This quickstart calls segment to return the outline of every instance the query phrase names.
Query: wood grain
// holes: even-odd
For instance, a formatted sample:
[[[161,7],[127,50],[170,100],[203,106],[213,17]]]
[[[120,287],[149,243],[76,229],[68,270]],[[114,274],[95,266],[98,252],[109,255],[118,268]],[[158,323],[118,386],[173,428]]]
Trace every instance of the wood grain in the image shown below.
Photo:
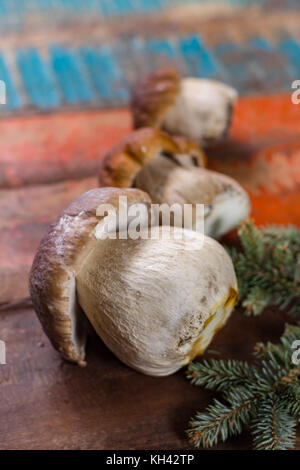
[[[6,342],[7,354],[7,365],[0,365],[0,449],[189,449],[189,444],[184,434],[190,417],[209,403],[213,394],[190,385],[183,370],[169,377],[161,378],[148,377],[133,371],[116,359],[97,337],[92,333],[88,342],[87,367],[83,368],[62,361],[47,340],[33,311],[29,309],[2,312],[0,338]],[[247,359],[255,343],[264,340],[276,341],[282,332],[286,316],[270,308],[260,318],[249,318],[236,311],[224,329],[218,333],[206,354],[206,358],[217,357]],[[230,440],[226,445],[220,445],[218,449],[251,449],[251,440],[245,432],[240,438]],[[298,433],[297,448],[300,449],[300,437]]]
[[[48,226],[71,201],[90,189],[97,187],[97,178],[90,177],[79,181],[66,181],[49,185],[27,186],[14,189],[0,189],[0,218],[1,222],[0,229],[0,310],[10,306],[23,305],[29,303],[28,276],[35,252]]]

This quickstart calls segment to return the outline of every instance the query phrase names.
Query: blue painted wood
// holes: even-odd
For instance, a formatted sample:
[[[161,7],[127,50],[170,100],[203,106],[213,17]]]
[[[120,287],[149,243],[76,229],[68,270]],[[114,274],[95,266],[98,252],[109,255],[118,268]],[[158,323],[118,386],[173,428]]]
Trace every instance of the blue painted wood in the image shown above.
[[[85,47],[81,48],[81,56],[87,68],[93,85],[97,93],[99,98],[105,102],[112,102],[122,100],[127,98],[127,91],[121,88],[122,75],[118,65],[109,46],[104,46],[104,47],[97,49],[89,47]]]
[[[248,44],[253,47],[259,49],[271,52],[274,51],[274,48],[269,41],[262,37],[254,37],[249,40]]]
[[[248,43],[250,58],[247,54],[247,61],[249,67],[256,68],[256,73],[258,73],[258,68],[262,78],[267,86],[276,91],[289,89],[293,73],[288,57],[281,54],[278,48],[262,37],[254,37]]]
[[[132,1],[130,0],[115,0],[116,9],[119,14],[128,14],[133,12],[134,10],[134,6]]]
[[[207,77],[216,77],[220,72],[216,59],[213,55],[204,45],[202,41],[198,36],[192,35],[193,36],[186,37],[179,40],[179,46],[186,62],[187,73],[192,76]]]
[[[242,46],[232,42],[228,42],[230,43],[221,44],[215,47],[214,50],[215,55],[227,73],[227,82],[236,88],[240,93],[244,93],[248,91],[247,88],[248,79],[249,77],[246,63],[245,62],[245,53],[243,50]]]
[[[39,108],[44,109],[59,107],[60,102],[58,93],[56,89],[54,81],[46,64],[42,59],[38,51],[34,49],[27,50],[22,50],[17,52],[17,61],[21,74],[25,88],[30,98],[31,102]]]
[[[290,64],[293,70],[293,73],[294,79],[299,79],[300,75],[300,43],[295,40],[295,39],[288,37],[286,37],[280,41],[278,46],[279,50],[284,56],[288,58]]]
[[[150,0],[152,1],[146,0],[135,0],[135,4],[137,8],[137,10],[144,12],[151,12],[162,9],[165,5],[164,6],[164,1],[158,0]]]
[[[19,94],[13,79],[4,59],[2,55],[0,55],[0,80],[3,80],[5,82],[6,90],[6,105],[0,105],[0,113],[2,109],[9,109],[11,110],[20,108],[22,106],[22,102]]]
[[[86,78],[82,69],[83,65],[77,53],[58,46],[53,46],[50,51],[52,66],[55,73],[65,101],[69,104],[78,104],[88,102],[92,102],[94,99],[93,93],[91,87]]]
[[[152,39],[147,41],[146,46],[147,50],[149,51],[153,54],[164,57],[164,58],[173,60],[176,59],[178,52],[177,48],[174,45],[170,40],[162,39]]]
[[[144,61],[146,60],[152,70],[158,68],[168,66],[173,66],[177,68],[183,74],[185,70],[176,38],[168,39],[159,39],[153,39],[146,41],[145,45],[144,54]]]
[[[0,16],[5,15],[6,15],[8,11],[7,8],[6,4],[4,0],[0,0]]]
[[[238,89],[240,93],[250,93],[263,91],[268,92],[276,92],[289,88],[292,74],[290,65],[288,59],[278,52],[277,48],[263,37],[254,37],[244,44],[231,43],[218,45],[214,51],[217,57],[229,73],[230,82]]]
[[[110,44],[99,46],[85,45],[73,48],[54,46],[49,49],[49,59],[45,60],[38,49],[17,50],[15,57],[29,102],[33,106],[43,109],[59,108],[64,102],[70,105],[84,105],[111,106],[122,105],[127,102],[130,88],[136,80],[151,70],[168,64],[173,65],[182,73],[186,75],[220,79],[234,86],[243,94],[263,91],[272,93],[282,90],[290,89],[291,82],[300,76],[300,43],[289,37],[282,38],[278,44],[272,44],[263,37],[252,38],[246,43],[222,43],[211,49],[206,46],[202,39],[195,34],[184,37],[158,38],[145,40],[141,38],[127,39]],[[0,73],[5,79],[11,108],[22,106],[18,93],[6,64],[1,58]],[[64,3],[71,0],[58,0]]]
[[[132,55],[128,49],[128,42],[124,41],[120,42],[118,40],[111,49],[111,59],[115,66],[114,68],[115,80],[113,83],[113,92],[116,100],[123,104],[123,103],[127,103],[129,96],[129,91],[132,81],[136,75],[132,70]]]
[[[147,42],[137,37],[133,38],[135,39],[130,39],[126,44],[127,48],[126,51],[127,57],[127,61],[122,63],[122,67],[128,66],[129,61],[130,62],[129,69],[128,73],[130,74],[130,86],[136,82],[141,76],[145,75],[155,68],[153,60],[153,54],[148,50],[147,46]]]
[[[207,3],[207,0],[0,0],[0,19],[1,17],[1,12],[4,16],[17,14],[23,17],[27,14],[33,12],[37,14],[48,12],[59,17],[60,14],[71,13],[74,15],[80,15],[91,12],[102,15],[120,15],[125,14],[154,12],[162,10],[166,8],[184,4],[202,4]],[[269,0],[223,0],[223,3],[246,7],[250,5],[262,5]],[[289,8],[297,8],[297,0],[286,0]]]

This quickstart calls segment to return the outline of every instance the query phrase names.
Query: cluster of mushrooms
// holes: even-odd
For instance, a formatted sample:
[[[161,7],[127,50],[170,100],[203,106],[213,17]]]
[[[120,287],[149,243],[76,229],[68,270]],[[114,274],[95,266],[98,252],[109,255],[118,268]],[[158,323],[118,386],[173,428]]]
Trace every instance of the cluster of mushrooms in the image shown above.
[[[225,323],[233,309],[238,297],[237,282],[231,259],[216,239],[240,224],[248,216],[250,208],[248,195],[239,184],[230,177],[206,169],[203,148],[224,138],[229,128],[237,94],[230,86],[214,81],[195,78],[180,78],[174,69],[164,69],[153,73],[140,81],[133,90],[131,104],[135,131],[109,152],[101,162],[99,178],[99,188],[89,191],[74,201],[59,215],[42,240],[35,257],[30,275],[30,291],[34,307],[45,332],[53,345],[65,359],[85,366],[85,350],[88,321],[110,350],[127,365],[143,373],[154,376],[165,376],[175,372],[205,350],[215,334]],[[191,227],[157,225],[158,236],[168,229],[174,234],[184,231],[184,237],[163,237],[132,239],[104,239],[98,234],[104,215],[97,209],[103,204],[112,204],[118,212],[119,196],[126,196],[129,205],[138,203],[148,207],[152,203],[205,204],[205,237]]]

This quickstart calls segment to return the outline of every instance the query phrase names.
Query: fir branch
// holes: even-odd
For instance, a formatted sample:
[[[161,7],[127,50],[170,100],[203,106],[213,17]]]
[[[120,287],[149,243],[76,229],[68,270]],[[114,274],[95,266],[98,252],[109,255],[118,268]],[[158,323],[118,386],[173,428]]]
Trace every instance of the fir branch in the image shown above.
[[[257,402],[257,398],[246,389],[232,391],[228,396],[230,407],[215,399],[212,405],[208,406],[206,413],[197,413],[195,419],[191,421],[192,428],[186,432],[190,438],[190,442],[197,447],[212,447],[217,444],[219,440],[226,441],[229,437],[241,434],[244,425],[249,421],[250,415]]]
[[[295,442],[297,421],[289,413],[286,407],[275,394],[271,394],[260,401],[260,405],[257,411],[256,417],[251,421],[251,430],[253,438],[254,449],[259,450],[282,450],[293,449]]]
[[[241,251],[234,248],[228,250],[233,260],[238,280],[241,303],[246,308],[245,313],[259,315],[267,305],[276,305],[281,309],[286,309],[293,314],[300,314],[300,230],[293,226],[285,227],[278,227],[272,226],[261,228],[256,228],[252,221],[248,220],[241,227],[238,232],[241,245]]]
[[[293,342],[300,339],[300,326],[287,325],[279,344],[257,344],[254,353],[256,359],[254,363],[231,360],[207,360],[201,363],[193,363],[189,366],[187,375],[193,384],[201,386],[206,389],[221,392],[224,402],[216,400],[203,412],[197,413],[190,423],[191,427],[187,432],[191,442],[197,447],[212,447],[221,441],[225,442],[230,437],[240,434],[245,427],[251,430],[255,449],[289,449],[294,446],[296,425],[300,420],[300,366],[292,362]]]
[[[253,366],[252,367],[246,362],[234,360],[217,360],[213,359],[209,361],[204,361],[201,363],[191,363],[188,369],[187,376],[194,385],[203,386],[207,389],[218,391],[226,391],[229,387],[248,384],[252,382],[255,377],[255,370]]]

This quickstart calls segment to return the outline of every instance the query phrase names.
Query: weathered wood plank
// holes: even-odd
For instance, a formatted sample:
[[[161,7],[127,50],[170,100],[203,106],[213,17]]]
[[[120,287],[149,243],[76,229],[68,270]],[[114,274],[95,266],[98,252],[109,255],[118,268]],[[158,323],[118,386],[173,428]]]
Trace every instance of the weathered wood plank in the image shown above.
[[[116,359],[97,337],[92,333],[88,343],[87,368],[82,368],[62,361],[51,347],[31,309],[2,312],[0,338],[6,342],[7,354],[7,365],[0,365],[0,449],[184,449],[189,447],[184,432],[192,415],[201,410],[211,401],[212,394],[190,385],[185,378],[183,370],[169,377],[161,378],[148,377],[133,371]],[[227,357],[247,359],[256,341],[276,341],[281,334],[286,317],[277,311],[270,309],[258,318],[247,318],[237,310],[225,328],[218,333],[205,357]],[[224,449],[247,449],[252,447],[246,432],[239,438],[230,440],[227,444],[218,447]],[[297,448],[300,449],[300,437],[298,433]]]
[[[0,120],[0,187],[18,187],[24,185],[35,184],[52,183],[69,179],[80,179],[96,175],[100,161],[105,152],[128,133],[130,128],[130,117],[128,110],[108,110],[106,111],[82,111],[74,113],[56,114],[50,114],[42,116],[36,116],[18,117]]]
[[[1,222],[0,239],[0,309],[29,301],[28,284],[28,275],[36,249],[50,222],[54,220],[61,210],[73,200],[84,192],[97,186],[97,178],[88,178],[81,181],[66,181],[50,185],[30,186],[12,190],[0,190],[0,218]]]

